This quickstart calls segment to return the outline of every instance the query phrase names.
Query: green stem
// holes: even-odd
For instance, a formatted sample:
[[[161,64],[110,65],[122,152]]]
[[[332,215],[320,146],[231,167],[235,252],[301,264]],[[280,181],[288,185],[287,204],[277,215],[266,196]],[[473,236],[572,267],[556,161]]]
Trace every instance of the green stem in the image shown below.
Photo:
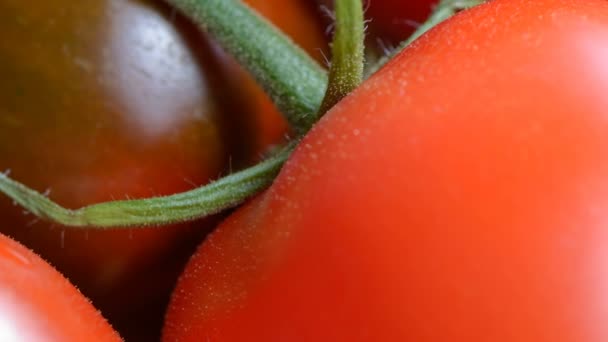
[[[0,173],[0,190],[26,209],[41,218],[67,226],[78,227],[95,227],[102,228],[132,226],[162,225],[190,220],[217,213],[225,209],[236,206],[248,198],[269,186],[274,179],[295,145],[293,142],[271,158],[251,168],[232,174],[205,186],[186,192],[173,195],[143,199],[105,202],[84,207],[74,210],[64,208],[49,199],[42,194],[10,178],[6,174]]]
[[[243,65],[265,89],[277,107],[284,115],[297,133],[302,134],[308,131],[318,118],[317,113],[327,85],[327,76],[325,71],[300,48],[270,23],[240,1],[236,0],[165,0],[181,11],[203,30],[209,32],[214,39]]]
[[[488,0],[441,0],[427,20],[421,25],[417,29],[408,39],[400,43],[400,45],[391,53],[380,58],[377,63],[368,70],[368,76],[372,75],[391,59],[393,57],[400,52],[425,33],[440,23],[444,21],[460,11],[483,3]]]
[[[361,82],[363,78],[364,56],[364,22],[362,0],[336,0],[335,4],[336,20],[336,30],[332,44],[332,57],[329,78],[329,84],[319,111],[320,115],[322,115],[358,86]]]

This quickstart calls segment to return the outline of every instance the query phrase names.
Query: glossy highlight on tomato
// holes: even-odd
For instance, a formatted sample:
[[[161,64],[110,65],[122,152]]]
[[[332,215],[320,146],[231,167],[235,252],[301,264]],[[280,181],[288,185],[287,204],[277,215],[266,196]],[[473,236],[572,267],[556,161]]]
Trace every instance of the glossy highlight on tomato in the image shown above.
[[[30,250],[5,236],[0,234],[0,340],[8,342],[15,341],[46,341],[50,342],[89,341],[101,342],[106,341],[123,341],[101,315],[81,293],[51,266]]]
[[[267,97],[250,77],[184,18],[161,1],[147,0],[33,1],[0,0],[2,37],[0,41],[0,151],[0,171],[10,170],[12,177],[40,191],[49,190],[50,198],[71,209],[92,203],[116,199],[149,197],[185,191],[258,159],[270,144],[282,141],[287,126]],[[185,261],[205,232],[215,223],[215,219],[161,228],[98,231],[69,229],[39,221],[1,196],[0,211],[3,215],[0,231],[18,239],[52,262],[92,300],[128,339],[150,340],[155,337],[140,335],[159,329],[169,293]],[[323,38],[310,13],[298,1],[280,2],[250,0],[250,4],[272,19],[295,40],[312,53],[324,45]]]
[[[161,2],[142,0],[38,1],[1,0],[0,5],[2,37],[0,43],[0,149],[0,170],[10,169],[12,177],[40,191],[49,190],[49,197],[65,206],[74,208],[92,203],[117,199],[148,197],[185,191],[216,178],[229,169],[229,164],[238,165],[251,158],[252,151],[246,142],[254,129],[247,126],[247,111],[233,104],[246,97],[224,79],[220,63],[206,41],[194,27]],[[149,327],[153,319],[158,327],[174,281],[193,246],[210,224],[205,222],[141,230],[78,231],[40,222],[2,197],[0,201],[0,231],[22,242],[50,261],[88,296],[119,329]]]
[[[187,266],[172,296],[163,335],[165,341],[221,340],[226,341],[392,341],[602,342],[608,340],[607,254],[608,246],[608,123],[606,112],[608,105],[608,2],[601,0],[495,0],[458,14],[421,37],[330,111],[303,140],[271,188],[234,213],[202,244]]]

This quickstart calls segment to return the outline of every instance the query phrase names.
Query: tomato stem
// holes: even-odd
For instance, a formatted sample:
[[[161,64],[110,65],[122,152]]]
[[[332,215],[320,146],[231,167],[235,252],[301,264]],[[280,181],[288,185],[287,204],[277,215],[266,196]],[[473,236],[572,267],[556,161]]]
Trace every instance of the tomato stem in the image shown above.
[[[76,227],[95,227],[100,228],[160,225],[191,220],[217,213],[225,209],[236,206],[270,185],[295,146],[293,141],[272,157],[254,166],[227,176],[205,186],[189,191],[173,195],[133,200],[110,201],[91,205],[74,210],[65,208],[52,201],[42,194],[12,179],[5,173],[0,173],[0,190],[26,209],[41,218],[67,226]]]
[[[323,68],[273,25],[239,0],[167,0],[167,2],[182,12],[203,30],[208,32],[225,50],[236,58],[242,66],[246,68],[266,91],[297,133],[304,134],[318,119],[317,113],[327,85],[327,75]]]
[[[441,0],[429,17],[423,24],[419,26],[413,34],[407,39],[399,44],[399,46],[392,51],[392,53],[386,55],[379,59],[376,64],[370,67],[367,71],[367,78],[378,70],[392,58],[429,30],[458,12],[481,4],[488,0]]]
[[[358,86],[362,81],[363,77],[364,57],[364,35],[365,31],[364,24],[363,8],[361,0],[336,0],[335,7],[336,16],[335,32],[332,44],[332,57],[329,75],[329,84],[319,111],[320,115],[322,115]]]

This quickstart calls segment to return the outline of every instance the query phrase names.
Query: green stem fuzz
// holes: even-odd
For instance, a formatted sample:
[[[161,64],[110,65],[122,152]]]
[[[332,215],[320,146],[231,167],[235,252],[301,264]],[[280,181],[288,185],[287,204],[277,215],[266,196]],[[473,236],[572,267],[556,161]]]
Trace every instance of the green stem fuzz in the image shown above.
[[[363,10],[361,0],[336,0],[335,4],[336,18],[336,30],[332,45],[332,58],[329,76],[329,85],[319,111],[321,115],[332,107],[357,87],[361,84],[363,78],[364,58],[364,25]]]
[[[320,117],[361,83],[363,74],[364,26],[361,0],[336,0],[336,30],[332,46],[333,57],[328,81],[325,71],[288,38],[262,17],[238,0],[165,0],[181,11],[215,39],[249,71],[265,89],[279,109],[285,116],[299,137],[307,132]],[[297,144],[296,139],[270,158],[248,169],[232,174],[205,186],[175,195],[133,200],[115,201],[96,204],[73,210],[59,206],[42,194],[0,173],[0,191],[37,216],[66,226],[107,228],[113,227],[161,225],[190,220],[217,213],[225,209],[236,206],[270,185]],[[419,28],[413,36],[402,44],[402,48],[422,34],[460,9],[478,4],[484,0],[442,0],[427,22]],[[376,66],[376,70],[386,61],[388,57]]]
[[[327,74],[319,65],[285,35],[241,1],[235,0],[166,0],[194,22],[199,27],[210,34],[224,49],[238,60],[241,65],[245,67],[264,88],[280,111],[284,114],[293,129],[300,135],[308,131],[317,120],[317,113],[327,86]]]

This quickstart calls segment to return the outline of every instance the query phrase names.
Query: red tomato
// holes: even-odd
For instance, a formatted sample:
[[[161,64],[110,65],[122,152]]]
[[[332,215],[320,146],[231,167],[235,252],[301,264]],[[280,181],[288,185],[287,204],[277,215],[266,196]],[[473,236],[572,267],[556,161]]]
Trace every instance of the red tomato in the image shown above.
[[[163,334],[165,341],[386,341],[608,342],[607,254],[608,248],[608,96],[608,2],[601,0],[495,0],[458,15],[424,35],[327,114],[304,139],[270,189],[233,214],[204,243],[190,261],[173,294]]]
[[[396,44],[406,39],[413,33],[415,29],[427,19],[433,8],[439,1],[437,0],[369,0],[369,4],[366,13],[366,17],[371,20],[369,24],[374,35],[380,38],[386,39],[394,44]]]
[[[59,342],[78,341],[122,341],[118,335],[84,296],[59,273],[47,263],[34,253],[18,243],[0,234],[0,341],[55,341]]]

